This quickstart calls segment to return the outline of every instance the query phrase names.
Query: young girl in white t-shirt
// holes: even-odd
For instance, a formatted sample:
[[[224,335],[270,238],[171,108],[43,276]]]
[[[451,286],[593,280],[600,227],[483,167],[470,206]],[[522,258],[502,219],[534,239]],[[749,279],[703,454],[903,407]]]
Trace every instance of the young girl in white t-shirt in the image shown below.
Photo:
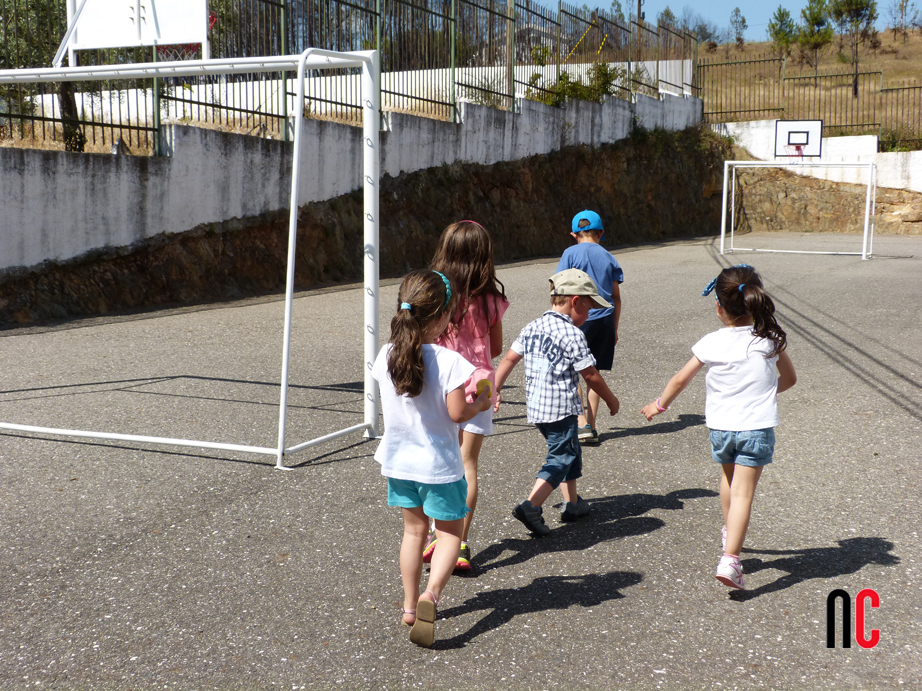
[[[388,478],[388,505],[403,508],[404,532],[400,554],[400,566],[404,590],[403,623],[411,626],[410,641],[426,648],[433,644],[437,602],[455,566],[459,553],[468,493],[456,426],[491,406],[486,390],[470,404],[465,398],[465,384],[476,368],[459,355],[434,343],[447,327],[455,302],[449,280],[443,274],[432,271],[413,271],[402,280],[399,293],[397,313],[391,322],[391,341],[380,350],[371,372],[379,384],[385,431],[374,458],[382,467],[382,475]],[[434,520],[438,537],[425,592],[418,593],[430,517]]]
[[[693,357],[667,384],[660,397],[641,411],[648,420],[665,411],[704,365],[708,366],[706,378],[706,424],[709,429],[713,459],[721,464],[720,496],[725,524],[722,531],[724,551],[717,568],[716,579],[730,587],[744,589],[740,554],[748,527],[754,493],[764,466],[772,461],[775,437],[773,428],[779,423],[776,396],[796,384],[795,370],[786,350],[786,335],[774,318],[775,307],[756,271],[748,264],[725,268],[702,292],[705,297],[715,290],[717,316],[726,327],[705,336],[692,347]]]

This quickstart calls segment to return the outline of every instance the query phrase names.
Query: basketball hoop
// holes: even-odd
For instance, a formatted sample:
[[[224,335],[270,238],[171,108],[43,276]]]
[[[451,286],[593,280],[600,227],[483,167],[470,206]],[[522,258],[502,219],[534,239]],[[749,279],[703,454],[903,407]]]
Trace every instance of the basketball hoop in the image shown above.
[[[797,159],[796,162],[803,162],[803,152],[804,146],[797,144],[799,145],[785,145],[784,148],[786,152],[786,156],[790,158]]]
[[[200,59],[202,58],[202,43],[190,43],[184,44],[156,45],[157,56],[159,61],[169,62]],[[210,32],[217,21],[217,13],[213,11],[209,13],[208,22],[208,31]]]

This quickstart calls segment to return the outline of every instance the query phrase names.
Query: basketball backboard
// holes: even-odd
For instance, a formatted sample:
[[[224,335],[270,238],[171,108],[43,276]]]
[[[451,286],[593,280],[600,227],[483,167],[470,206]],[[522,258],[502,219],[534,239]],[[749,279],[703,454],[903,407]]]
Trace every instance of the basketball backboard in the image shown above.
[[[77,22],[67,48],[75,50],[123,47],[150,46],[169,44],[203,43],[207,41],[207,0],[67,0],[68,24],[72,26],[76,17]]]
[[[774,157],[821,157],[823,120],[777,120],[776,124]]]

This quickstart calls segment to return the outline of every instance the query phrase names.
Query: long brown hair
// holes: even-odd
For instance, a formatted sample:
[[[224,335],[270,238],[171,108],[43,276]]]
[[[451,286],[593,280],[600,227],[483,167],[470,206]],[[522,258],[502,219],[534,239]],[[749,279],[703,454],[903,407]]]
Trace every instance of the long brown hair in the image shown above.
[[[752,331],[754,335],[772,341],[773,347],[766,357],[778,356],[786,348],[786,334],[774,318],[775,308],[774,303],[764,288],[761,278],[754,268],[746,264],[725,268],[716,279],[715,293],[721,307],[731,320],[736,320],[746,316],[751,316],[753,323]]]
[[[430,268],[443,273],[449,277],[458,292],[458,309],[452,312],[452,325],[456,327],[465,315],[473,298],[490,294],[505,299],[504,285],[497,278],[494,264],[492,239],[488,231],[480,224],[474,221],[466,220],[448,225],[441,234]],[[488,323],[493,324],[493,315],[488,314]]]
[[[403,277],[398,296],[397,312],[391,322],[391,348],[388,358],[388,372],[398,395],[407,394],[412,397],[419,395],[423,389],[425,368],[422,348],[425,329],[434,321],[440,319],[445,312],[453,310],[458,299],[443,275],[435,271],[414,271]]]

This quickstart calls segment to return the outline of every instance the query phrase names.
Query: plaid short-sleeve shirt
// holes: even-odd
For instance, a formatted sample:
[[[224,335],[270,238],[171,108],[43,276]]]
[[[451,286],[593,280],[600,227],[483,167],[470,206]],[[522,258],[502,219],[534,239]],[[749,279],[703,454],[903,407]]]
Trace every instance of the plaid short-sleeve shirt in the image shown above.
[[[581,414],[582,408],[577,387],[579,372],[595,365],[595,360],[589,350],[585,335],[573,323],[570,317],[550,309],[541,317],[526,326],[510,347],[525,359],[527,418],[531,424],[555,422],[568,416]]]

